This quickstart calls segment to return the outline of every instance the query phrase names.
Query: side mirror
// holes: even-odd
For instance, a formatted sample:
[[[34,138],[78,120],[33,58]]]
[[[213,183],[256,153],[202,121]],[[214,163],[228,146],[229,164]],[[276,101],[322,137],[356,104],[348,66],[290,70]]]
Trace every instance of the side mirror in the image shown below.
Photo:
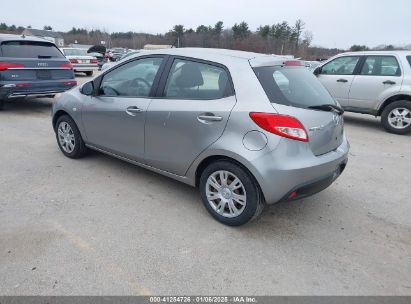
[[[85,83],[81,88],[80,92],[84,95],[85,95],[89,96],[93,94],[94,90],[94,85],[93,81],[91,81],[86,83]]]
[[[315,69],[313,73],[314,73],[314,75],[318,76],[321,72],[321,67],[319,67],[315,68]]]

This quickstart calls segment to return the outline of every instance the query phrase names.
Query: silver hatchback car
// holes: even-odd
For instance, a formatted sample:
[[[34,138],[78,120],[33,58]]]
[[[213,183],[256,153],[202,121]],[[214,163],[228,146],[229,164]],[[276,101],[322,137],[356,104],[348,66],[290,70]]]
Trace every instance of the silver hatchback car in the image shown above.
[[[346,165],[349,146],[344,133],[342,109],[315,77],[300,62],[279,57],[230,50],[185,48],[154,51],[136,55],[105,71],[93,80],[63,94],[53,106],[53,124],[58,144],[64,155],[73,159],[84,156],[88,148],[102,152],[154,171],[199,188],[204,205],[212,216],[223,224],[234,226],[242,225],[255,218],[261,213],[265,204],[294,200],[314,194],[328,187],[342,172]]]

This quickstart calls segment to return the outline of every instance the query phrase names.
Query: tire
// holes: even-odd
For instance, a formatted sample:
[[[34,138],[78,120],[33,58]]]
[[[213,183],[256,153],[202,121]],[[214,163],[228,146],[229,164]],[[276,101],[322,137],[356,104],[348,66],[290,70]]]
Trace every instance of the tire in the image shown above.
[[[401,101],[396,101],[386,106],[383,111],[381,117],[381,122],[383,126],[388,132],[402,135],[411,132],[411,101],[403,100],[399,100]],[[396,124],[403,125],[397,127]],[[395,121],[399,119],[401,121]]]
[[[201,197],[204,205],[209,213],[218,221],[223,224],[230,226],[238,226],[243,225],[257,218],[261,213],[264,207],[263,196],[259,187],[253,176],[245,169],[233,162],[223,160],[212,163],[204,169],[201,175],[199,184]],[[240,204],[237,199],[242,196],[244,204]],[[232,190],[238,187],[239,183],[235,178],[238,178],[242,187]],[[233,208],[230,199],[235,209],[238,213],[232,212]],[[213,182],[216,187],[213,187],[209,182]],[[210,200],[207,196],[216,198]],[[237,198],[233,200],[233,195]],[[227,183],[223,182],[227,179]],[[219,190],[216,186],[220,186]],[[221,185],[228,185],[225,187]]]
[[[59,147],[61,151],[65,156],[69,158],[76,159],[83,157],[87,153],[87,149],[82,138],[77,126],[71,117],[67,115],[62,115],[57,121],[55,126],[56,134],[56,139]],[[61,137],[66,135],[67,141],[63,138]],[[65,129],[68,132],[64,132]],[[63,130],[63,133],[59,132]],[[69,128],[65,127],[68,126]]]
[[[93,75],[93,71],[88,71],[84,73],[88,76],[92,76]]]

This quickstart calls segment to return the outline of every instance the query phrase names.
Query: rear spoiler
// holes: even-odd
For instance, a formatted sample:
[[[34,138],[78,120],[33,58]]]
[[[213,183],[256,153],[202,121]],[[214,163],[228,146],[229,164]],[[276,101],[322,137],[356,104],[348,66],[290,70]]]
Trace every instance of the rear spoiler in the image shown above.
[[[252,68],[253,67],[276,66],[304,66],[303,62],[297,59],[290,59],[289,57],[276,55],[263,55],[250,59],[249,62]]]

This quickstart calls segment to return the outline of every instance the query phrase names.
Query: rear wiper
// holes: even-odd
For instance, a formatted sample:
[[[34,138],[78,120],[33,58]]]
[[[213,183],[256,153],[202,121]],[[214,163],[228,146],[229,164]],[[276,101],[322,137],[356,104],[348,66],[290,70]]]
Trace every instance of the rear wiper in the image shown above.
[[[316,109],[326,111],[333,111],[341,115],[344,113],[344,109],[336,105],[332,104],[324,104],[322,105],[318,105],[310,106],[307,108],[312,109]]]

